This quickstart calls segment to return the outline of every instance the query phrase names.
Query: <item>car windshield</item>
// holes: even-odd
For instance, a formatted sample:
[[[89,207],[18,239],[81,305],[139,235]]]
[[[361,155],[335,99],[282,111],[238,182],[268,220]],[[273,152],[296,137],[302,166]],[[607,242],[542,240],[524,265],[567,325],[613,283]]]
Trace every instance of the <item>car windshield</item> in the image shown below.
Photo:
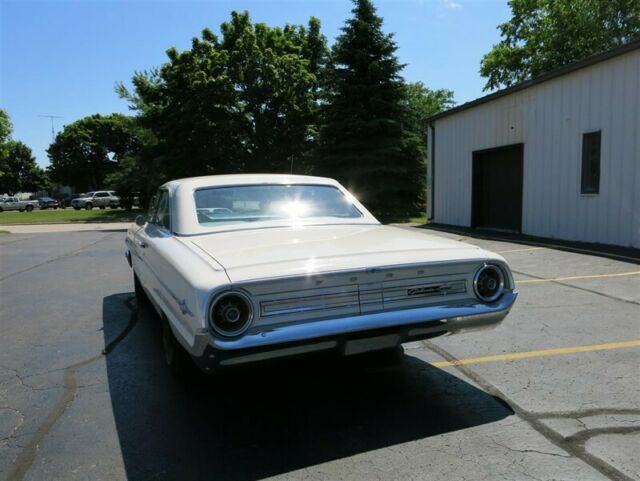
[[[292,219],[305,219],[325,217],[344,218],[359,218],[363,215],[340,190],[332,186],[320,185],[289,185],[273,184],[207,188],[198,190],[194,193],[198,220],[201,225],[214,225],[271,220]]]
[[[89,193],[81,194],[80,193],[81,197],[91,197],[96,193],[94,192],[87,192]]]

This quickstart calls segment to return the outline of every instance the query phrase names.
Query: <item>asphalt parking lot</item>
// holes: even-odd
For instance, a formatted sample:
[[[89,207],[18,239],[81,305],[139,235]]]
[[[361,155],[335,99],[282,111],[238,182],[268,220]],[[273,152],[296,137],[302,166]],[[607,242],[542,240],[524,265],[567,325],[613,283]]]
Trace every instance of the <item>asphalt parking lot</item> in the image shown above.
[[[131,272],[123,256],[123,231],[0,235],[0,480],[198,480],[284,479],[291,480],[358,480],[381,479],[424,480],[640,480],[640,264],[632,259],[614,259],[538,246],[467,238],[463,240],[500,252],[513,267],[520,296],[510,316],[497,329],[409,344],[400,362],[390,365],[351,360],[337,362],[321,358],[238,371],[232,375],[180,383],[162,365],[158,324],[153,314],[134,302]],[[461,235],[434,233],[459,239]]]

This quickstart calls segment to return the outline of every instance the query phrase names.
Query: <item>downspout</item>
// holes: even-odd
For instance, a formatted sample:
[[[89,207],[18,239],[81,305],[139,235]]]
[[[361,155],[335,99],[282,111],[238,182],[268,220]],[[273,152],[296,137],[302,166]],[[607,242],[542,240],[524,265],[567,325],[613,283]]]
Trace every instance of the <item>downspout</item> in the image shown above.
[[[435,213],[435,203],[434,205],[435,196],[434,191],[435,193],[435,127],[433,122],[429,122],[429,126],[431,133],[431,143],[430,147],[431,153],[430,157],[431,181],[430,201],[431,203],[431,214],[432,215],[428,216],[428,221],[432,221],[434,217]]]

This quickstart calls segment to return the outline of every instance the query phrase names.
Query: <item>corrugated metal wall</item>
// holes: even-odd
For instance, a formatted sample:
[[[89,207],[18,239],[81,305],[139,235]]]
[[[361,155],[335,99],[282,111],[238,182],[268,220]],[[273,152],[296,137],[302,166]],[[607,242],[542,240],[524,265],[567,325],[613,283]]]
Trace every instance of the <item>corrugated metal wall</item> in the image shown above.
[[[520,143],[524,143],[524,179],[522,231],[526,234],[553,238],[640,247],[640,50],[628,53],[451,115],[435,121],[435,184],[431,184],[431,172],[428,176],[429,187],[434,189],[433,221],[469,227],[471,220],[472,151]],[[598,130],[602,131],[600,190],[599,195],[580,195],[583,133]]]

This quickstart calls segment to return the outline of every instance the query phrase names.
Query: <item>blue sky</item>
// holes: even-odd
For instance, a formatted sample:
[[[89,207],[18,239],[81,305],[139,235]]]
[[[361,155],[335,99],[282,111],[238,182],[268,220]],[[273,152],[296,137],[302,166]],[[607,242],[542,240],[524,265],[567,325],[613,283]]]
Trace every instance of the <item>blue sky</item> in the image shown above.
[[[151,1],[144,0],[116,1],[38,1],[0,0],[0,107],[8,111],[14,125],[13,137],[31,146],[40,166],[49,165],[45,151],[51,140],[50,120],[38,116],[43,114],[63,116],[56,120],[56,130],[82,117],[95,113],[128,112],[128,105],[114,93],[114,85],[120,81],[128,82],[134,71],[147,69],[165,62],[165,50],[173,45],[182,50],[189,48],[192,37],[197,36],[205,26],[216,31],[232,10],[248,10],[254,20],[274,25],[306,23],[310,15],[321,19],[323,32],[331,41],[338,33],[351,8],[350,0],[319,0]],[[422,81],[431,88],[448,88],[454,90],[456,102],[461,103],[481,96],[484,82],[478,73],[480,58],[500,39],[496,26],[510,17],[506,0],[376,0],[378,11],[383,17],[385,31],[395,33],[400,61],[407,64],[403,74],[408,81]]]

